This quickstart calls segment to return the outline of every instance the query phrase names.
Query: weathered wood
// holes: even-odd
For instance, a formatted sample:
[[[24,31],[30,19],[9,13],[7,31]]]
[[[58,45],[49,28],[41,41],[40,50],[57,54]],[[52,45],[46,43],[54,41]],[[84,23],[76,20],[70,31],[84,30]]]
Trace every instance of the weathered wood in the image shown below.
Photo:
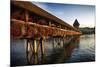
[[[51,26],[51,21],[49,21],[49,26]]]
[[[22,38],[27,38],[28,37],[28,38],[34,38],[34,37],[37,38],[41,36],[44,36],[47,37],[47,36],[67,36],[67,35],[80,35],[80,32],[72,31],[72,30],[59,29],[61,28],[51,27],[46,25],[40,25],[40,24],[36,24],[31,22],[27,22],[27,26],[24,21],[16,20],[15,19],[12,19],[12,24],[11,24],[11,36],[13,36],[13,37],[19,37],[23,35],[23,37]],[[17,36],[14,35],[18,34]],[[19,32],[17,32],[18,30]],[[15,32],[16,32],[16,33]],[[19,34],[18,33],[19,33]]]
[[[41,36],[40,41],[41,53],[42,55],[45,54],[44,49],[44,40]]]
[[[73,35],[79,35],[82,33],[80,32],[68,24],[64,22],[58,18],[50,14],[38,7],[34,5],[29,2],[12,2],[10,3],[14,5],[11,5],[13,8],[16,7],[20,8],[18,12],[19,13],[15,13],[15,15],[18,14],[19,15],[17,16],[23,17],[24,15],[24,20],[14,18],[14,17],[12,18],[11,16],[11,35],[12,37],[23,38],[40,38],[42,35],[42,37],[55,36],[60,36],[64,37],[62,36]],[[29,17],[30,12],[31,14],[34,18],[34,14],[37,19],[36,22],[29,21],[30,15]],[[39,11],[43,13],[40,15],[38,14],[41,14],[37,11],[36,13],[36,10],[41,10]],[[22,16],[21,16],[20,11],[22,14]],[[34,6],[34,10],[32,9]],[[17,12],[17,10],[14,11]],[[31,19],[32,21],[32,16]],[[64,30],[63,28],[64,25]],[[31,9],[30,7],[31,5]],[[54,18],[56,19],[53,19]],[[47,25],[48,24],[50,25]],[[16,32],[18,33],[15,33]]]
[[[52,49],[54,52],[55,48],[55,37],[53,37],[52,42]]]
[[[62,25],[71,29],[75,31],[79,31],[78,32],[80,31],[78,30],[67,23],[53,15],[49,13],[35,5],[30,2],[24,2],[26,1],[22,2],[16,1],[12,1],[11,4],[16,5],[16,6],[26,10],[28,11],[32,11],[31,12],[36,14],[42,17],[46,17],[44,18],[55,21],[54,24],[56,22],[58,24]],[[34,8],[34,9],[33,10],[33,8]]]
[[[37,64],[38,62],[38,54],[34,54],[34,64]]]
[[[37,44],[35,38],[33,44],[34,42],[34,52],[36,55],[37,51]]]
[[[25,22],[28,22],[29,18],[29,14],[27,10],[25,10]]]

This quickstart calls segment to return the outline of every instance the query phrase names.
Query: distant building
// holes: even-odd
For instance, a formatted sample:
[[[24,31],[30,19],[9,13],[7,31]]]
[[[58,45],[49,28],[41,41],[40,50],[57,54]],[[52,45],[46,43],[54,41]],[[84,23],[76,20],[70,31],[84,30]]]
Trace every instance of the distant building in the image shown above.
[[[73,24],[74,27],[78,29],[79,29],[79,25],[80,25],[77,19],[76,19]]]
[[[84,34],[95,34],[95,27],[93,28],[87,27],[83,27],[85,28],[80,28],[80,31]]]

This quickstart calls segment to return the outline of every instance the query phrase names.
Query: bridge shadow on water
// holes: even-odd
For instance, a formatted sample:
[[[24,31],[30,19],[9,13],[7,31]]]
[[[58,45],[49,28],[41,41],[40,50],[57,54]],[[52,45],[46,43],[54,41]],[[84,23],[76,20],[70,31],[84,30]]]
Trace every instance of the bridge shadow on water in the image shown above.
[[[71,57],[71,53],[72,53],[74,49],[79,47],[79,40],[78,40],[75,38],[74,38],[70,41],[72,42],[66,43],[65,43],[63,48],[58,49],[54,50],[50,56],[47,56],[50,58],[47,60],[46,61],[47,64],[52,64],[65,63],[65,61],[69,59]]]
[[[49,46],[49,47],[51,51],[47,51],[49,50],[48,47],[46,47],[45,54],[41,54],[40,50],[39,52],[38,50],[39,53],[38,54],[34,54],[33,51],[33,50],[28,52],[27,54],[26,52],[26,59],[24,56],[24,59],[22,58],[19,59],[23,61],[17,61],[16,58],[12,58],[13,61],[14,59],[14,63],[12,60],[11,63],[12,63],[11,66],[23,66],[27,65],[25,66],[30,65],[37,65],[52,64],[67,63],[80,62],[84,62],[95,61],[95,53],[93,52],[88,53],[89,50],[83,49],[84,50],[81,49],[82,41],[80,41],[80,37],[75,37],[71,39],[70,42],[68,42],[66,41],[62,47],[56,48],[58,47],[51,48],[51,46]],[[50,40],[48,40],[49,44],[47,45],[52,45],[49,43],[52,42],[52,40],[51,38],[51,41]],[[58,45],[57,44],[53,44],[55,45],[60,46],[59,42]],[[90,48],[87,46],[86,46],[86,47]],[[18,56],[17,53],[16,56]]]
[[[52,50],[51,54],[47,56],[43,55],[39,56],[41,55],[37,56],[39,55],[36,54],[32,56],[31,54],[31,57],[26,60],[29,60],[27,64],[28,65],[35,65],[48,64],[52,64],[65,63],[67,59],[68,61],[71,56],[71,52],[72,53],[74,49],[79,47],[79,40],[80,42],[79,37],[76,37],[72,39],[70,40],[72,41],[64,43],[64,46],[61,48],[56,48],[52,49]],[[40,58],[38,57],[40,56]],[[33,58],[34,58],[34,59],[33,60]]]

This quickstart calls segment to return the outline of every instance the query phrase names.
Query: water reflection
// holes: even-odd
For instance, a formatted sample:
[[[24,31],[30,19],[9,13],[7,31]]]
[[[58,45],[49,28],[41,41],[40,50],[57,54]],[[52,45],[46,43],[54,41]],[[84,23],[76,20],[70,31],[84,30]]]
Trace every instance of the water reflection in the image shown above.
[[[12,53],[11,51],[11,64],[12,66],[21,65],[31,65],[46,64],[64,63],[80,62],[84,62],[95,61],[95,40],[94,36],[96,35],[83,35],[79,37],[79,36],[74,37],[60,38],[51,38],[47,40],[45,40],[45,45],[44,43],[45,50],[44,52],[46,53],[42,54],[41,52],[41,48],[39,44],[39,41],[37,41],[37,47],[38,47],[37,49],[38,53],[34,53],[34,48],[32,47],[34,47],[32,43],[33,43],[33,40],[30,40],[27,42],[23,40],[19,40],[13,41],[11,49]],[[28,46],[25,44],[26,42],[28,45]],[[27,49],[27,51],[25,47],[29,48]],[[59,41],[57,40],[59,39]],[[23,46],[24,44],[24,48]],[[58,44],[59,43],[59,46]]]
[[[26,51],[27,64],[29,65],[34,64],[41,64],[45,63],[45,54],[42,54],[40,50],[39,49],[41,49],[39,42],[37,45],[38,48],[37,49],[37,53],[34,52],[34,48],[33,41],[32,40],[28,40],[27,44],[27,48],[28,48]]]
[[[75,62],[86,62],[95,61],[95,40],[94,36],[96,35],[93,34],[91,35],[82,35],[80,38],[80,40],[79,47],[74,49],[71,55],[70,59],[65,61],[66,62],[70,63]]]
[[[27,52],[27,56],[28,64],[47,64],[60,63],[65,62],[66,57],[68,59],[69,59],[74,48],[79,48],[80,37],[78,36],[76,36],[72,38],[71,41],[72,42],[67,42],[68,39],[66,39],[66,42],[68,43],[63,43],[64,45],[64,47],[58,49],[54,47],[56,41],[57,43],[56,47],[57,45],[60,46],[61,44],[61,42],[63,38],[60,38],[58,42],[55,38],[51,39],[54,41],[52,41],[53,47],[52,51],[53,50],[49,56],[42,55],[40,52],[38,54],[34,54],[33,49],[31,52],[30,50],[28,54]],[[30,49],[32,49],[31,47]]]
[[[64,59],[67,59],[65,60],[64,61],[64,62],[70,59],[71,56],[73,52],[73,50],[77,48],[78,49],[79,49],[80,37],[81,36],[77,36],[74,38],[73,39],[68,45],[68,47],[67,45],[64,49]]]
[[[57,63],[62,63],[69,59],[71,56],[72,51],[73,53],[73,49],[78,48],[79,48],[80,37],[78,36],[74,37],[71,41],[71,42],[63,44],[66,45],[61,49],[59,49],[54,52],[53,51],[53,55],[52,53],[51,56],[47,57],[51,59],[46,62],[50,64]]]

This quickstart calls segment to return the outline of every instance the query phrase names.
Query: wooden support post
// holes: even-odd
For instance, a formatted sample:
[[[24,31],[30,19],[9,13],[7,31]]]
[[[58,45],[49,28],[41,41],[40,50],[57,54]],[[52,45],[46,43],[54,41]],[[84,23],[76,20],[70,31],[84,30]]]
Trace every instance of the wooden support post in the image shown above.
[[[58,47],[60,48],[61,43],[60,38],[59,36],[58,38]]]
[[[45,63],[45,58],[46,60],[45,55],[44,53],[41,57],[42,60],[42,64]]]
[[[63,37],[63,46],[64,48],[65,41],[65,37]]]
[[[26,46],[26,53],[27,63],[29,63],[28,52],[28,41],[27,39]]]
[[[44,54],[44,38],[42,41],[42,54]]]
[[[27,9],[26,11],[25,9],[25,22],[28,22],[29,16]]]
[[[44,53],[44,40],[41,36],[40,41],[41,52],[43,56]]]
[[[53,38],[52,41],[53,39],[52,46],[53,52],[54,50],[55,38],[53,36]]]
[[[26,34],[27,32],[27,24],[29,16],[28,11],[26,9],[24,13],[25,17],[24,15],[25,19],[24,17],[25,21],[26,24],[24,26],[24,23],[21,30],[22,32],[22,36],[28,35]]]
[[[37,64],[38,62],[38,54],[34,54],[34,64]]]
[[[37,51],[38,47],[36,41],[36,39],[33,40],[33,44],[34,48],[33,46],[34,50],[33,53],[34,51],[34,64],[37,64],[38,62],[38,49]]]
[[[51,26],[51,21],[49,21],[49,26]]]
[[[40,39],[40,43],[41,53],[41,62],[44,63],[45,63],[45,56],[44,45],[44,38],[41,37]]]
[[[35,38],[33,44],[34,42],[34,52],[36,55],[37,51],[37,46]]]
[[[24,24],[21,29],[21,31],[23,36],[26,35],[26,28]]]
[[[27,39],[26,46],[26,55],[28,61],[28,41]]]
[[[38,40],[37,49],[37,53],[39,51],[40,47],[40,42]]]
[[[32,42],[31,40],[27,40],[26,49],[26,51],[27,63],[31,64],[32,62],[33,49]]]

